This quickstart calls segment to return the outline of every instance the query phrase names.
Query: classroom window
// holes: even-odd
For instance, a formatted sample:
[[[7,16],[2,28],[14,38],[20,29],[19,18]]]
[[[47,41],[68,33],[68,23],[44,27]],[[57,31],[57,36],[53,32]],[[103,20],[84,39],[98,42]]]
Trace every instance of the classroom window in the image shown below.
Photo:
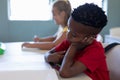
[[[85,3],[94,3],[98,5],[100,7],[102,7],[103,1],[104,0],[69,0],[71,4],[72,8],[74,8]]]
[[[46,20],[50,20],[52,19],[51,8],[51,3],[56,0],[8,0],[8,5],[9,3],[8,8],[9,8],[8,11],[9,15],[8,13],[9,20],[41,20],[45,21]],[[69,0],[71,4],[72,8],[74,8],[81,4],[83,4],[87,2],[88,3],[94,3],[101,7],[102,7],[103,1],[104,0]]]
[[[49,0],[9,0],[9,7],[10,5],[9,9],[10,13],[9,11],[9,15],[8,15],[10,20],[50,20],[51,18],[51,9],[50,11],[51,7],[50,9],[51,5],[49,4]]]

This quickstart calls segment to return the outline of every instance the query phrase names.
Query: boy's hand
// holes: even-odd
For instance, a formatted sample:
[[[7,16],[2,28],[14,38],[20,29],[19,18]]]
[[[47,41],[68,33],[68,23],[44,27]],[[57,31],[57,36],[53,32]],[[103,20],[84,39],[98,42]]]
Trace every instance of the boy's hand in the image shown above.
[[[49,58],[50,62],[57,63],[61,62],[63,59],[65,52],[66,51],[59,51],[61,52],[56,52],[49,55]]]
[[[94,38],[92,37],[85,37],[81,42],[82,44],[86,46],[87,45],[91,44],[93,42]]]
[[[81,49],[88,45],[92,43],[94,39],[93,37],[85,37],[85,38],[80,40],[77,42],[72,42],[71,46],[72,44],[72,46],[76,46],[77,49]]]

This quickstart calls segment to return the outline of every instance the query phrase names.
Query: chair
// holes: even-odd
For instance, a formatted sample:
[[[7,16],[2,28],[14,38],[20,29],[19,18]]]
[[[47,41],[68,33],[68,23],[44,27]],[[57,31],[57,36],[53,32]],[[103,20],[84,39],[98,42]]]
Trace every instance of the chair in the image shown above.
[[[106,53],[106,59],[109,71],[110,71],[110,80],[120,80],[120,67],[119,69],[120,65],[120,45],[118,45],[114,47],[107,52]]]

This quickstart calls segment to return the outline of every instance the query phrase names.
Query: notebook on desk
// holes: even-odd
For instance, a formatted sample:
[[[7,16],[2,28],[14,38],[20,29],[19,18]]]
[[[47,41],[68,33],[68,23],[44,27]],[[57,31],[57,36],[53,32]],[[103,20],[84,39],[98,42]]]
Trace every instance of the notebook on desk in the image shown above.
[[[58,80],[57,74],[56,73],[54,69],[51,69],[47,70],[5,70],[7,71],[3,70],[3,72],[1,69],[0,74],[0,80]]]

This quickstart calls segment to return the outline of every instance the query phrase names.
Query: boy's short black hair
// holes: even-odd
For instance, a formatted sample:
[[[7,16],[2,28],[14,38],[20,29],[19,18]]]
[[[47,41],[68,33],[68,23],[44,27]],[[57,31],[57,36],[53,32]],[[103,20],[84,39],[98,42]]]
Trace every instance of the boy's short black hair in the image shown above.
[[[107,15],[106,17],[104,10],[103,12],[102,8],[98,7],[98,6],[92,3],[88,4],[88,3],[85,4],[80,6],[75,9],[74,10],[72,13],[72,17],[74,20],[83,24],[86,25],[96,28],[102,29],[107,23]]]

